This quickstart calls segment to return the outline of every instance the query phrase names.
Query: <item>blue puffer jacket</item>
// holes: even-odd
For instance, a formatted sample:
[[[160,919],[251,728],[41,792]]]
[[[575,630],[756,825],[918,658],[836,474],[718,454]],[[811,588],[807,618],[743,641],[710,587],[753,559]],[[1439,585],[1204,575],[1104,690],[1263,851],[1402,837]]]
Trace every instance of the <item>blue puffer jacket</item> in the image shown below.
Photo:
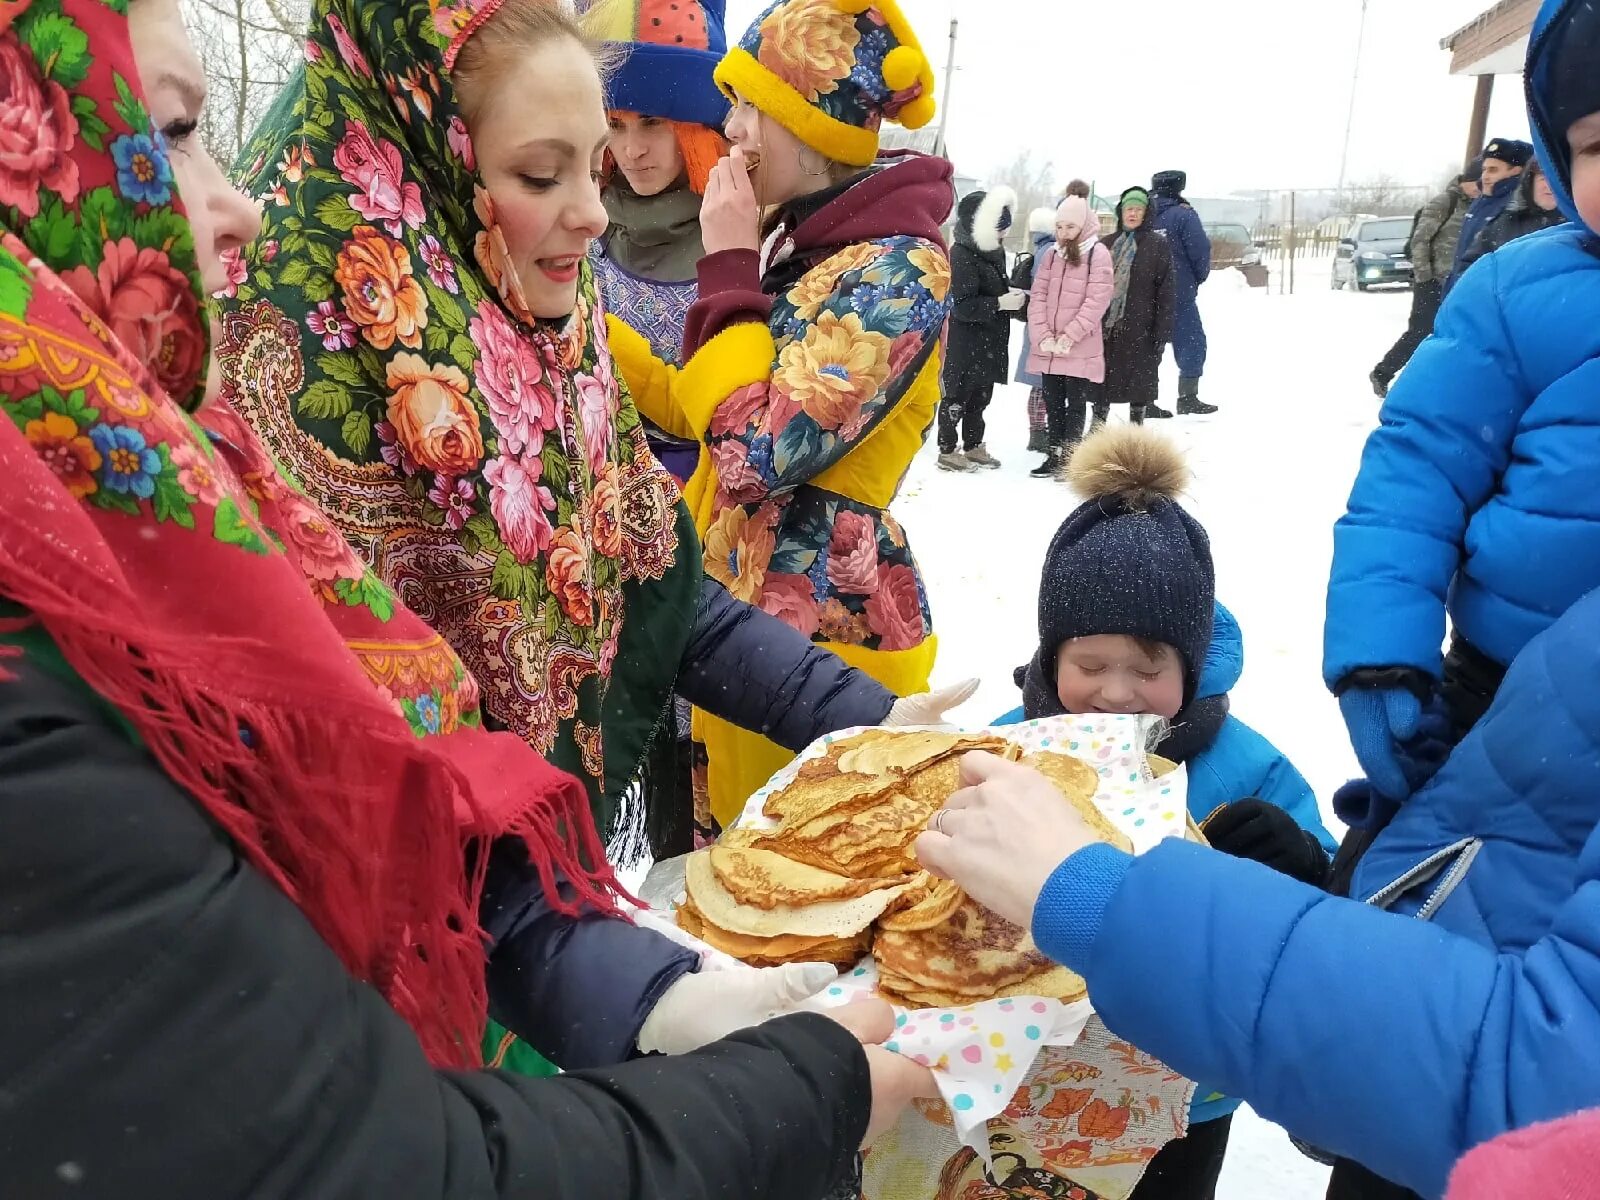
[[[1280,806],[1303,828],[1315,835],[1331,856],[1338,844],[1322,823],[1316,798],[1309,784],[1282,752],[1258,732],[1230,714],[1212,744],[1187,761],[1187,808],[1197,823],[1202,823],[1224,805],[1255,797]],[[1235,617],[1221,603],[1215,605],[1214,633],[1198,686],[1198,699],[1228,694],[1242,677],[1244,662],[1243,636]],[[1234,1111],[1241,1102],[1204,1083],[1196,1091],[1190,1115],[1191,1124],[1218,1118]],[[996,724],[1012,724],[1025,719],[1020,707],[1002,717]]]
[[[1211,244],[1200,217],[1186,202],[1166,196],[1153,196],[1154,215],[1153,226],[1165,234],[1171,246],[1180,303],[1194,303],[1199,286],[1208,279],[1211,268]]]
[[[1188,810],[1197,823],[1202,823],[1222,806],[1249,798],[1259,798],[1283,808],[1303,828],[1314,834],[1331,855],[1337,849],[1337,841],[1322,824],[1318,803],[1309,784],[1288,759],[1270,741],[1235,716],[1229,714],[1212,744],[1188,760]],[[1218,602],[1214,607],[1214,632],[1198,685],[1197,700],[1227,695],[1238,684],[1244,669],[1244,649],[1241,628],[1229,610]],[[1018,706],[996,721],[997,726],[1023,721],[1024,709]]]
[[[1600,462],[1600,241],[1581,224],[1572,200],[1564,134],[1536,134],[1563,212],[1575,223],[1515,241],[1472,266],[1444,304],[1435,327],[1387,398],[1380,426],[1368,440],[1346,514],[1337,524],[1325,630],[1324,677],[1330,688],[1361,667],[1410,667],[1439,678],[1446,612],[1461,636],[1503,665],[1600,581],[1600,489],[1595,486],[1594,465]]]
[[[1600,593],[1595,593],[1527,648],[1511,669],[1492,710],[1370,849],[1357,874],[1356,891],[1395,910],[1332,897],[1258,866],[1173,840],[1136,860],[1098,845],[1070,857],[1051,878],[1035,907],[1033,929],[1040,948],[1085,976],[1098,1011],[1111,1029],[1192,1077],[1211,1079],[1292,1131],[1429,1197],[1442,1194],[1451,1164],[1470,1148],[1511,1129],[1600,1104],[1600,721]]]

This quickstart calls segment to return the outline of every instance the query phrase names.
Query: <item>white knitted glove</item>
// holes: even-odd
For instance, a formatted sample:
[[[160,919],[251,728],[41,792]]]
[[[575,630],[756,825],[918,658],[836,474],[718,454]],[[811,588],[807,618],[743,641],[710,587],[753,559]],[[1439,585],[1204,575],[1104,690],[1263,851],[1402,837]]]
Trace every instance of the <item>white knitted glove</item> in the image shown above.
[[[832,965],[811,963],[757,969],[703,971],[684,976],[667,989],[643,1023],[637,1041],[641,1053],[679,1054],[688,1052],[793,1009],[838,979],[838,972]]]
[[[895,702],[883,724],[886,728],[939,725],[943,723],[945,713],[963,704],[977,692],[981,681],[973,678],[944,689],[922,693],[900,699]]]
[[[998,307],[1004,311],[1013,311],[1020,310],[1028,298],[1028,294],[1016,289],[1014,289],[997,299]]]

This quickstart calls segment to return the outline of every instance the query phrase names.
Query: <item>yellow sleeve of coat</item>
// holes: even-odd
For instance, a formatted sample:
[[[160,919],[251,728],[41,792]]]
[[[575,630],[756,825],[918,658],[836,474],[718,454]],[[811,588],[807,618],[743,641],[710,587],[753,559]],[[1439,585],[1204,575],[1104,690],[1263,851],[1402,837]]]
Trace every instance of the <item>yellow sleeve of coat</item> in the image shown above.
[[[767,324],[752,321],[731,326],[707,341],[678,373],[674,385],[676,399],[694,430],[693,436],[703,440],[717,409],[733,394],[743,388],[766,383],[771,377],[777,355],[775,341]]]
[[[700,434],[690,426],[686,416],[675,400],[677,370],[656,356],[649,343],[643,336],[612,314],[607,314],[609,344],[616,369],[632,396],[638,411],[656,426],[675,437],[698,440]]]

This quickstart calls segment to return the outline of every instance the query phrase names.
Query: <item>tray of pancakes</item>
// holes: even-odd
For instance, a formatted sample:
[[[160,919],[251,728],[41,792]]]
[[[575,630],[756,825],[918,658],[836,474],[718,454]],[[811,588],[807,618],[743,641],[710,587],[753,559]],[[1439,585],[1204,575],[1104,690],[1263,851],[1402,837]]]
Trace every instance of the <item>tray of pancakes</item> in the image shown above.
[[[876,962],[881,993],[906,1008],[955,1008],[1004,997],[1037,997],[1072,1002],[1086,995],[1082,979],[1044,957],[1025,930],[978,905],[953,884],[920,868],[912,844],[959,785],[959,758],[978,749],[1036,768],[1056,785],[1062,803],[1074,806],[1105,841],[1131,851],[1131,843],[1096,807],[1097,772],[1071,755],[1042,751],[1030,753],[1000,735],[870,729],[832,742],[822,755],[804,760],[790,782],[768,795],[762,808],[768,827],[730,829],[716,845],[689,856],[685,864],[685,896],[675,915],[681,928],[716,949],[757,967],[810,961],[850,968],[869,953]]]

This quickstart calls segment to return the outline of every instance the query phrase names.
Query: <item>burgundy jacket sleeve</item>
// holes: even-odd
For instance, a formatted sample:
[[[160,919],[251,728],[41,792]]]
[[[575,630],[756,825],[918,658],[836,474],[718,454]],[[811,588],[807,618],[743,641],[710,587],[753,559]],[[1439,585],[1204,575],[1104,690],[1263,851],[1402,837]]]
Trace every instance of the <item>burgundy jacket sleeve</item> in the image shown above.
[[[773,299],[762,290],[759,252],[745,249],[719,251],[702,258],[698,266],[699,298],[691,308],[686,323],[682,357],[686,363],[707,342],[732,325],[750,322],[767,323],[771,313]]]

